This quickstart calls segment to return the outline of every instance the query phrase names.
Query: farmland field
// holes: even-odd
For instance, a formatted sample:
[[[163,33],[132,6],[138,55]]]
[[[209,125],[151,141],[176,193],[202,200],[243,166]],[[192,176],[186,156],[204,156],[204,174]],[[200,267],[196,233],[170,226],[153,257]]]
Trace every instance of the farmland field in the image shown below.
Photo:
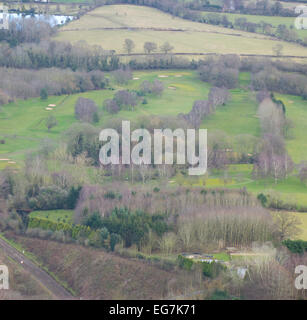
[[[258,23],[264,22],[272,25],[275,32],[279,24],[280,25],[283,24],[290,28],[295,26],[295,17],[286,17],[272,16],[250,15],[246,14],[226,13],[213,13],[222,16],[226,16],[229,20],[230,22],[234,23],[236,19],[241,18],[245,18],[248,22],[255,23],[260,24]],[[293,29],[297,32],[301,39],[303,39],[307,37],[307,30],[297,30]],[[203,12],[204,17],[205,16],[211,13],[208,12]]]
[[[118,5],[116,6],[107,6],[96,9],[81,17],[80,20],[74,21],[62,28],[60,34],[55,38],[58,40],[76,42],[84,40],[89,44],[101,45],[105,50],[114,50],[118,53],[124,53],[123,45],[126,38],[132,38],[136,45],[134,53],[144,53],[143,46],[146,41],[155,41],[159,46],[168,40],[174,47],[173,53],[221,53],[225,54],[233,53],[240,54],[273,55],[272,47],[280,41],[273,40],[266,36],[199,23],[189,21],[177,18],[152,8],[127,5]],[[284,43],[283,55],[303,56],[307,56],[307,48],[291,43]],[[159,20],[159,27],[155,22]]]

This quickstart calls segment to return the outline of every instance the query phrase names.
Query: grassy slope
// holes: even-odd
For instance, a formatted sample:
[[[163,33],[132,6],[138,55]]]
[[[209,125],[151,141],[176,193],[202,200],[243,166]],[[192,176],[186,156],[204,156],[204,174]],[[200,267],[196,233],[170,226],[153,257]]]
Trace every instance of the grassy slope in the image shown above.
[[[114,50],[118,53],[124,53],[123,48],[124,39],[129,38],[133,39],[136,45],[135,53],[144,53],[143,46],[144,42],[149,41],[153,41],[160,45],[167,41],[171,42],[174,47],[174,52],[181,53],[187,52],[191,53],[206,52],[210,53],[265,54],[273,54],[272,47],[278,42],[262,35],[260,35],[204,24],[194,22],[174,17],[158,10],[146,7],[127,5],[118,5],[114,6],[106,6],[95,9],[84,16],[79,20],[72,22],[62,28],[56,39],[66,41],[70,41],[74,42],[86,39],[89,44],[95,44],[100,45],[105,49]],[[307,48],[302,47],[291,43],[283,43],[284,47],[283,54],[288,55],[307,56]],[[183,29],[183,32],[173,31],[137,30],[104,30],[100,28],[124,28],[134,27],[143,28]]]
[[[101,90],[72,95],[68,97],[64,96],[49,97],[45,102],[38,98],[29,99],[25,101],[19,100],[15,103],[4,106],[0,115],[0,138],[5,138],[6,144],[0,144],[0,158],[10,158],[16,160],[21,160],[26,152],[33,150],[39,145],[41,140],[45,138],[54,139],[59,139],[62,132],[69,128],[76,120],[74,116],[74,106],[76,101],[80,96],[89,98],[94,100],[101,109],[104,100],[113,97],[115,91],[105,90]],[[161,98],[155,97],[147,97],[148,105],[139,104],[134,111],[121,111],[117,116],[121,118],[130,119],[134,119],[140,116],[152,114],[157,115],[174,115],[184,112],[188,112],[192,107],[194,99],[204,99],[208,96],[209,85],[203,83],[199,80],[195,79],[195,73],[190,71],[157,71],[155,72],[137,72],[133,75],[140,80],[131,80],[128,86],[131,89],[136,89],[144,79],[148,80],[159,79],[164,83],[166,88],[164,93]],[[58,122],[57,126],[48,132],[45,126],[45,120],[50,113],[53,113]],[[107,113],[103,113],[100,125],[101,124],[114,116]],[[44,109],[50,104],[58,105],[51,112]],[[159,75],[168,75],[168,78],[158,78]],[[168,87],[176,87],[176,90],[169,89]],[[4,162],[0,161],[1,166],[4,167]],[[179,75],[183,77],[175,77]]]
[[[233,98],[224,107],[219,107],[215,113],[206,118],[202,125],[203,128],[206,128],[210,131],[217,130],[221,130],[227,133],[230,138],[240,134],[249,134],[255,136],[259,136],[259,122],[256,117],[257,105],[255,101],[251,97],[251,93],[247,91],[240,89],[234,89],[230,91]]]
[[[283,101],[286,107],[286,111],[287,117],[293,121],[294,127],[291,131],[291,138],[287,140],[287,148],[293,160],[297,163],[304,160],[307,160],[307,147],[306,130],[307,108],[307,102],[303,100],[299,97],[287,95],[276,94],[277,98]]]
[[[241,18],[245,18],[249,22],[255,23],[259,23],[262,21],[266,23],[271,24],[275,29],[279,26],[277,25],[283,24],[287,26],[287,27],[294,26],[295,18],[293,17],[286,17],[272,16],[250,15],[246,14],[224,13],[214,13],[222,16],[226,15],[229,20],[230,21],[234,23],[236,19]],[[307,30],[296,30],[301,39],[304,39],[307,35]],[[211,13],[208,12],[203,12],[203,15],[207,15]]]
[[[50,97],[47,101],[43,101],[38,98],[25,101],[18,101],[14,104],[4,106],[3,111],[0,115],[0,137],[10,134],[10,138],[6,138],[6,144],[0,146],[0,158],[10,158],[18,162],[12,166],[21,166],[25,152],[33,150],[38,146],[42,138],[60,139],[62,132],[69,128],[72,123],[76,122],[74,115],[74,105],[79,95],[93,99],[102,110],[102,101],[113,96],[114,91],[106,90],[100,90],[70,96],[64,100],[65,97]],[[165,84],[165,91],[161,97],[147,97],[148,105],[139,104],[134,111],[122,111],[116,116],[103,112],[100,125],[115,117],[134,120],[143,115],[176,115],[182,112],[185,113],[190,111],[195,100],[207,98],[210,85],[197,80],[195,72],[185,71],[167,70],[169,71],[141,72],[135,72],[133,77],[140,79],[130,81],[127,87],[135,90],[143,80],[159,79]],[[237,188],[246,186],[248,190],[255,193],[274,191],[280,193],[285,201],[293,203],[294,201],[307,207],[307,189],[294,174],[285,180],[275,184],[272,179],[253,180],[251,165],[232,165],[225,176],[224,172],[211,172],[205,183],[206,187],[218,187],[225,186],[231,188]],[[226,106],[218,108],[216,112],[205,120],[202,126],[211,132],[217,130],[226,132],[230,140],[240,134],[247,134],[259,136],[259,122],[256,116],[257,104],[252,94],[244,89],[233,89],[232,94],[232,99]],[[306,102],[298,97],[283,95],[275,95],[285,102],[288,117],[293,120],[295,126],[292,130],[292,139],[287,139],[287,147],[291,156],[296,163],[307,159],[307,143],[305,137],[305,120],[307,116]],[[44,109],[50,102],[58,105],[53,112],[59,123],[57,127],[53,128],[49,134],[43,122],[49,112]],[[175,183],[192,185],[204,185],[204,179],[175,177]],[[249,75],[243,73],[240,77],[240,85],[244,87],[249,83]],[[91,172],[87,173],[85,168],[77,172],[86,176]],[[0,161],[0,169],[9,163],[6,161]],[[160,78],[159,75],[167,76],[167,78]],[[57,164],[52,164],[56,171]],[[175,86],[176,90],[168,88]]]
[[[37,98],[8,105],[3,108],[3,112],[0,116],[0,136],[8,135],[12,136],[6,139],[6,144],[0,146],[0,158],[12,158],[18,162],[14,166],[22,165],[22,160],[26,151],[33,150],[39,145],[41,139],[46,137],[57,140],[61,137],[61,133],[76,121],[74,117],[74,105],[79,95],[95,100],[101,110],[103,100],[113,96],[114,91],[102,90],[73,95],[63,101],[64,97],[50,97],[47,102]],[[197,80],[195,72],[186,71],[167,70],[169,71],[141,72],[135,72],[134,77],[139,79],[130,81],[128,87],[135,90],[144,79],[149,80],[158,79],[164,82],[166,90],[161,97],[147,97],[148,105],[139,104],[134,111],[121,111],[116,117],[132,120],[144,115],[176,115],[182,112],[186,113],[190,111],[195,100],[207,98],[210,85]],[[257,104],[251,94],[243,89],[233,89],[232,94],[232,99],[226,106],[218,108],[216,112],[205,120],[202,126],[211,132],[217,130],[226,132],[230,139],[240,134],[247,134],[259,136],[259,122],[256,116]],[[229,167],[226,180],[223,172],[211,172],[206,181],[206,187],[219,187],[224,186],[235,188],[246,186],[251,192],[258,193],[273,190],[280,192],[285,200],[291,202],[297,202],[303,205],[307,205],[306,186],[302,184],[295,175],[275,185],[272,179],[253,180],[251,165],[236,165]],[[293,138],[286,141],[290,155],[296,163],[307,159],[304,119],[307,117],[306,103],[298,97],[283,95],[277,95],[286,105],[288,117],[293,120],[295,126],[292,130]],[[53,112],[60,124],[48,133],[43,121],[49,112],[44,109],[50,102],[58,105]],[[196,185],[203,184],[203,179],[187,178],[182,182],[182,177],[177,177],[174,181]],[[246,86],[249,80],[248,74],[241,74],[240,79],[241,86]],[[101,121],[100,125],[115,116],[104,112]],[[1,168],[7,165],[7,161],[0,161]],[[166,78],[159,78],[159,75],[169,76]],[[168,89],[175,86],[176,90]],[[55,169],[56,164],[52,164]]]

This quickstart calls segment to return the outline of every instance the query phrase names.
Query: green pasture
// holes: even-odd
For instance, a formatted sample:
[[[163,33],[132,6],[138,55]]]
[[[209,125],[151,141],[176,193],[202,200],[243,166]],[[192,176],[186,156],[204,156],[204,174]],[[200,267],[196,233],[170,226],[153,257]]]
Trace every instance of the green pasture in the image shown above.
[[[295,25],[295,17],[290,17],[272,16],[250,15],[246,14],[228,13],[214,13],[215,14],[221,16],[227,16],[228,20],[234,23],[236,19],[240,18],[244,18],[248,21],[247,22],[259,24],[262,22],[269,24],[271,24],[274,29],[275,32],[278,26],[283,24],[287,26],[288,28],[293,27],[294,29]],[[307,37],[307,30],[296,30],[301,39],[303,39]],[[203,15],[206,16],[212,14],[212,13],[208,12],[203,12]],[[260,27],[259,30],[260,32]]]
[[[34,211],[30,213],[30,217],[35,217],[48,219],[54,222],[72,223],[73,215],[74,211],[72,210],[48,210],[46,211]]]

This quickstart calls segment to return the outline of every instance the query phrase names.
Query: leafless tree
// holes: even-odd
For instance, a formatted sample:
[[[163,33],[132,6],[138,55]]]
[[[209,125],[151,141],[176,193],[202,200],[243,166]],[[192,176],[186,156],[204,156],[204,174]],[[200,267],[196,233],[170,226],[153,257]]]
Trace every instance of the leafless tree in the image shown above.
[[[75,116],[77,119],[82,121],[91,123],[94,119],[94,115],[97,114],[98,110],[97,106],[93,100],[81,97],[79,97],[75,105]]]
[[[46,120],[46,126],[49,132],[53,127],[54,127],[58,125],[58,123],[56,119],[53,115],[49,115]]]
[[[144,52],[148,54],[152,54],[151,53],[156,51],[157,49],[157,44],[153,42],[145,42],[144,47]]]
[[[132,79],[132,73],[130,69],[120,69],[115,71],[114,72],[113,70],[112,75],[115,81],[119,84],[124,84],[128,83],[128,81]]]
[[[129,39],[125,39],[124,46],[124,50],[129,54],[131,54],[135,47],[135,42],[134,44],[133,40]]]
[[[162,52],[164,52],[166,54],[172,51],[174,48],[169,42],[165,42],[160,48]]]

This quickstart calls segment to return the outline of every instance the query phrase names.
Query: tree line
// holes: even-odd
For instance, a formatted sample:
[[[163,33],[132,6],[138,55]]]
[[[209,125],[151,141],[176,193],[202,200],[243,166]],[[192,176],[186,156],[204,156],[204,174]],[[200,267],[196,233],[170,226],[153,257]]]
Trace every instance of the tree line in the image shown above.
[[[32,97],[40,97],[44,98],[48,95],[57,95],[70,94],[92,90],[102,89],[107,86],[108,82],[104,75],[104,73],[100,71],[95,71],[87,72],[66,70],[55,68],[33,70],[6,68],[0,68],[0,104],[5,104],[14,101],[14,99],[26,99]]]

